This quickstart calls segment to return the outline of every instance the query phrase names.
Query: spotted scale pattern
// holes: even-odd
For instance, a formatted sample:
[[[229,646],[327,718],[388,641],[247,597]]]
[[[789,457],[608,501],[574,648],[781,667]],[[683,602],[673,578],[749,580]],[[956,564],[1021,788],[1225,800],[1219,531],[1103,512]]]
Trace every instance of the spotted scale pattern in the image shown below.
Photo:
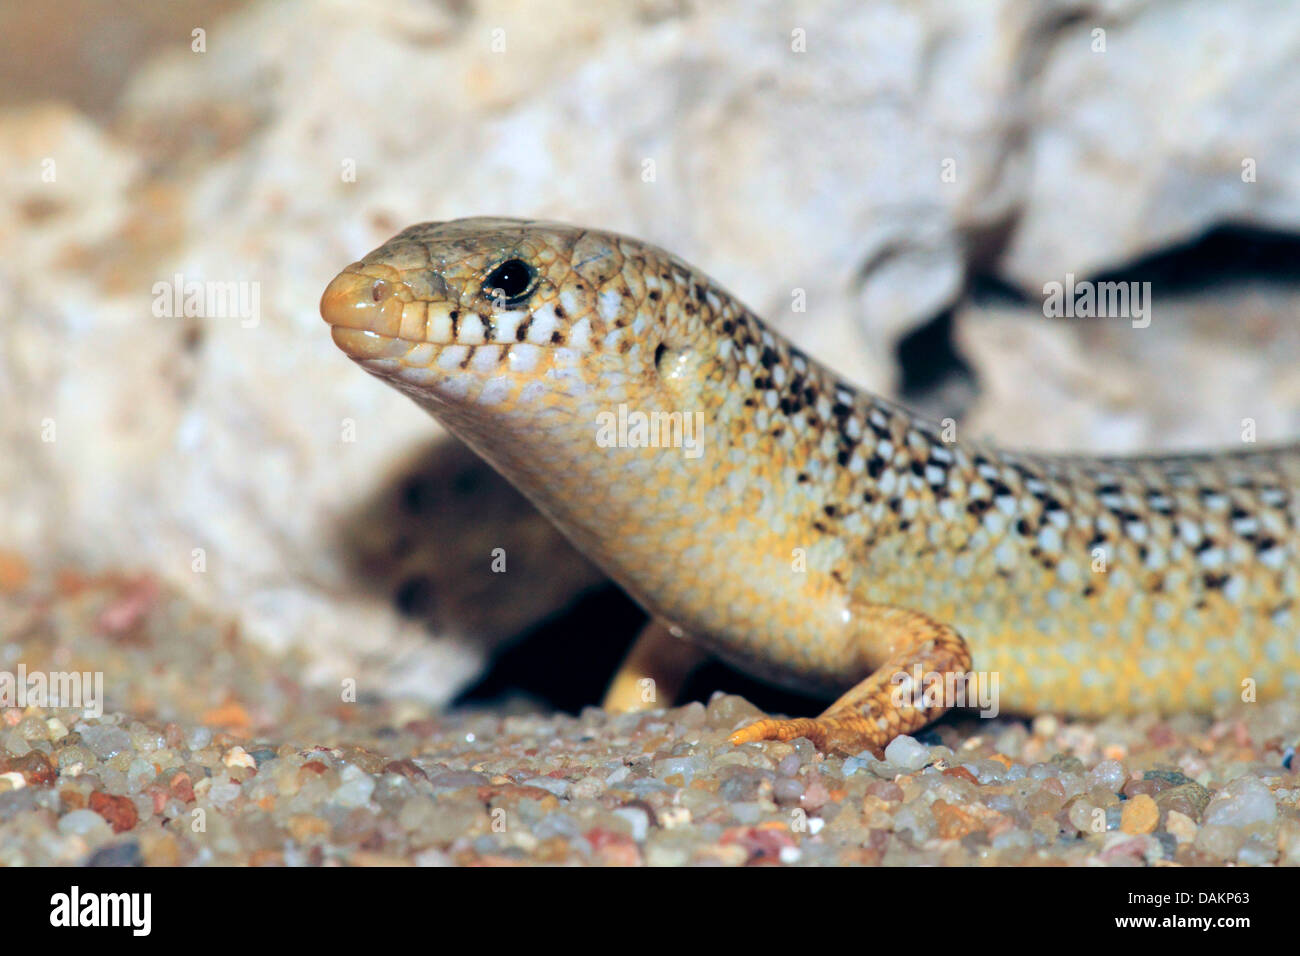
[[[874,671],[892,652],[884,607],[917,610],[964,636],[977,671],[997,673],[1002,709],[1087,714],[1208,707],[1238,697],[1246,680],[1264,697],[1300,690],[1300,446],[1212,454],[1133,458],[1034,455],[961,440],[899,406],[852,388],[770,329],[716,283],[661,249],[624,237],[554,223],[482,218],[413,225],[341,273],[326,290],[321,307],[337,344],[365,368],[416,400],[499,469],[652,613],[760,676],[803,689],[839,692]],[[601,442],[601,424],[620,408],[703,423],[701,451]],[[494,269],[513,260],[527,265],[529,287],[507,298],[488,284]]]

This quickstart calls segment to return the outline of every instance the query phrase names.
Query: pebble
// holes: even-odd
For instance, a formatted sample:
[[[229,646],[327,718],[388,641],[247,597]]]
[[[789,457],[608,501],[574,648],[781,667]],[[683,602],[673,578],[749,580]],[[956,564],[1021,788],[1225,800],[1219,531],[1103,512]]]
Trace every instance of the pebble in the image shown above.
[[[45,721],[33,714],[22,719],[16,727],[16,732],[27,741],[40,741],[49,739],[49,729]]]
[[[1276,804],[1268,787],[1254,778],[1245,777],[1232,782],[1206,807],[1203,819],[1204,824],[1231,827],[1242,827],[1257,823],[1272,823],[1278,817]]]
[[[773,797],[778,805],[795,805],[799,803],[804,793],[804,784],[797,779],[786,777],[779,777],[773,785]]]
[[[672,757],[667,759],[656,760],[652,766],[652,771],[655,777],[662,779],[674,776],[681,776],[683,785],[689,785],[701,768],[704,761],[697,757]]]
[[[879,762],[871,753],[865,753],[864,754],[847,758],[843,761],[842,772],[845,777],[850,776]]]
[[[536,787],[546,790],[558,797],[566,797],[571,786],[568,781],[552,777],[536,776],[524,781],[524,785]]]
[[[225,754],[223,758],[223,764],[229,768],[242,767],[256,769],[258,764],[255,758],[239,746],[233,746]]]
[[[1155,800],[1148,795],[1141,794],[1125,802],[1122,807],[1120,828],[1122,832],[1129,834],[1144,834],[1154,832],[1159,819],[1159,812]]]
[[[905,735],[897,737],[887,745],[884,755],[887,762],[896,767],[906,770],[917,770],[923,768],[931,762],[931,756],[929,748],[921,744],[912,737]]]
[[[368,805],[376,786],[376,777],[366,772],[356,765],[350,764],[344,767],[339,775],[340,783],[332,795],[332,802],[344,807],[362,807]]]
[[[83,725],[78,727],[82,742],[100,759],[107,759],[132,746],[130,735],[118,727],[106,725]]]
[[[532,827],[533,834],[537,839],[542,840],[557,836],[563,837],[567,839],[575,839],[581,836],[583,830],[570,814],[554,811],[546,815]]]
[[[427,778],[431,790],[435,793],[454,791],[472,787],[476,787],[489,783],[488,779],[484,774],[473,772],[462,771],[454,772],[435,773]]]
[[[1180,844],[1192,842],[1195,838],[1199,828],[1192,819],[1175,810],[1168,813],[1165,826],[1166,830],[1175,837]]]
[[[223,782],[214,783],[208,788],[207,795],[209,801],[216,807],[224,807],[232,803],[239,798],[241,791],[240,784],[228,780]]]
[[[1114,760],[1103,760],[1091,769],[1085,777],[1089,788],[1100,786],[1114,793],[1118,793],[1129,777],[1122,764]]]
[[[86,862],[85,866],[94,867],[129,867],[140,866],[144,863],[139,844],[132,841],[101,848],[93,853]]]
[[[1067,812],[1067,817],[1072,825],[1079,831],[1084,834],[1104,832],[1105,824],[1105,813],[1085,799],[1072,801]]]
[[[1033,718],[1031,729],[1034,737],[1049,739],[1055,737],[1060,727],[1059,719],[1053,714],[1042,714]]]
[[[259,770],[265,763],[278,757],[277,752],[271,748],[259,748],[249,752]]]
[[[129,789],[133,792],[139,792],[144,786],[155,778],[156,774],[154,765],[148,761],[141,758],[136,758],[130,762],[127,772],[127,780]]]
[[[1184,784],[1160,791],[1155,797],[1157,805],[1165,812],[1176,810],[1187,815],[1194,820],[1200,819],[1211,799],[1211,793],[1195,781]]]
[[[58,828],[61,833],[78,835],[89,838],[96,837],[107,837],[111,832],[110,826],[99,814],[87,809],[81,809],[69,812],[60,817],[58,823]]]
[[[724,771],[725,777],[718,790],[719,797],[729,802],[752,802],[770,783],[771,776],[770,772],[750,768],[736,767]]]
[[[509,813],[490,815],[479,803],[463,800],[449,800],[434,806],[432,815],[418,833],[420,840],[446,845],[465,835],[485,831],[497,824],[504,825],[509,833],[515,822]]]
[[[1179,840],[1170,832],[1156,832],[1153,835],[1159,846],[1161,858],[1171,860],[1176,857]]]
[[[707,704],[616,716],[589,707],[581,718],[499,710],[431,716],[426,704],[387,701],[378,694],[351,707],[345,721],[334,698],[296,683],[297,672],[230,636],[224,624],[178,631],[176,605],[160,595],[159,621],[141,621],[142,644],[118,646],[98,639],[82,648],[122,700],[142,701],[141,713],[106,713],[101,720],[62,707],[0,714],[0,866],[37,862],[101,865],[1292,865],[1300,863],[1300,782],[1283,767],[1283,748],[1300,739],[1300,707],[1287,703],[1254,705],[1217,722],[1198,716],[980,721],[959,715],[891,743],[882,761],[869,751],[848,757],[818,753],[807,739],[731,747],[725,737],[738,724],[758,716],[757,707],[737,696],[715,695]],[[100,605],[86,593],[43,620],[58,641],[79,647],[77,634],[93,633],[93,612]],[[134,676],[141,655],[166,647],[168,681]],[[88,607],[92,626],[82,627],[75,609]],[[15,647],[16,655],[34,656],[36,645]],[[283,701],[263,692],[286,687]]]
[[[680,838],[675,840],[668,836],[666,831],[658,831],[654,837],[647,840],[644,852],[646,863],[651,866],[662,867],[678,867],[686,865],[690,860],[692,848],[686,841]]]
[[[1245,834],[1237,827],[1208,824],[1201,827],[1194,840],[1195,847],[1208,855],[1221,861],[1235,860],[1238,851],[1245,842]]]
[[[1260,866],[1272,864],[1278,855],[1278,848],[1270,842],[1266,842],[1257,835],[1251,835],[1245,842],[1238,852],[1236,861],[1239,865],[1252,866]]]
[[[632,839],[638,843],[643,842],[646,838],[650,821],[648,814],[642,809],[638,807],[620,807],[612,810],[613,815],[623,820],[630,826]]]
[[[825,785],[820,777],[814,775],[806,784],[803,795],[800,801],[802,806],[811,812],[816,812],[828,804],[832,803],[832,796],[830,791]]]

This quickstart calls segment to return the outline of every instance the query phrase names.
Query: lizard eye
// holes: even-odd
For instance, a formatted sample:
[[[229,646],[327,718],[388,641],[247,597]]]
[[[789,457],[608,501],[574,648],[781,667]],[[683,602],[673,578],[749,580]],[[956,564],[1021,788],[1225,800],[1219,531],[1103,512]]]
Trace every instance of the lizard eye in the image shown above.
[[[525,262],[519,259],[511,259],[503,262],[493,269],[484,280],[483,291],[490,299],[503,298],[506,305],[515,305],[522,301],[531,290],[535,276],[534,270]]]

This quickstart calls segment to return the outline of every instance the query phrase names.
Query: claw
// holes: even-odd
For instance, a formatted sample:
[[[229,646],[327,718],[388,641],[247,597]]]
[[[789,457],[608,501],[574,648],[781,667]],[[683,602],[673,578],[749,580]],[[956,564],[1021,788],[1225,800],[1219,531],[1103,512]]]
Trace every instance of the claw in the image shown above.
[[[728,739],[731,744],[736,745],[767,740],[787,741],[802,737],[809,739],[821,750],[829,730],[828,722],[814,718],[778,719],[766,718],[748,725],[732,733]]]
[[[770,740],[789,741],[800,737],[807,738],[821,751],[834,753],[843,756],[853,756],[869,750],[879,758],[892,735],[871,721],[855,715],[846,715],[833,718],[822,717],[814,718],[780,719],[768,718],[754,722],[732,733],[727,740],[733,745]]]

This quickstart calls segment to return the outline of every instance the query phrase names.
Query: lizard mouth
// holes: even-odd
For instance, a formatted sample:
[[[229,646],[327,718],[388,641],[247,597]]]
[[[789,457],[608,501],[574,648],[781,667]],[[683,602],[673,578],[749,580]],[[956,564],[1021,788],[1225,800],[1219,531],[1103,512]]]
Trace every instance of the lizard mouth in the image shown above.
[[[319,303],[321,316],[330,326],[334,344],[365,370],[430,400],[490,403],[541,378],[561,380],[571,389],[584,350],[578,342],[567,341],[550,306],[535,310],[495,310],[483,305],[462,306],[454,297],[421,296],[394,268],[383,263],[359,262],[345,268],[326,288]]]
[[[336,276],[325,289],[320,302],[321,317],[330,325],[333,340],[349,357],[359,362],[401,361],[423,345],[431,359],[434,346],[455,344],[455,338],[448,334],[440,343],[435,337],[439,330],[430,326],[429,303],[418,300],[398,271],[386,265],[355,263]]]
[[[582,344],[565,335],[552,307],[546,306],[532,312],[522,308],[501,310],[479,305],[464,306],[450,298],[428,298],[419,296],[396,269],[382,263],[359,262],[349,266],[330,282],[320,300],[320,314],[330,326],[333,340],[348,357],[371,368],[395,370],[399,367],[422,369],[464,370],[482,365],[493,365],[514,355],[524,360],[541,351],[583,351]]]

